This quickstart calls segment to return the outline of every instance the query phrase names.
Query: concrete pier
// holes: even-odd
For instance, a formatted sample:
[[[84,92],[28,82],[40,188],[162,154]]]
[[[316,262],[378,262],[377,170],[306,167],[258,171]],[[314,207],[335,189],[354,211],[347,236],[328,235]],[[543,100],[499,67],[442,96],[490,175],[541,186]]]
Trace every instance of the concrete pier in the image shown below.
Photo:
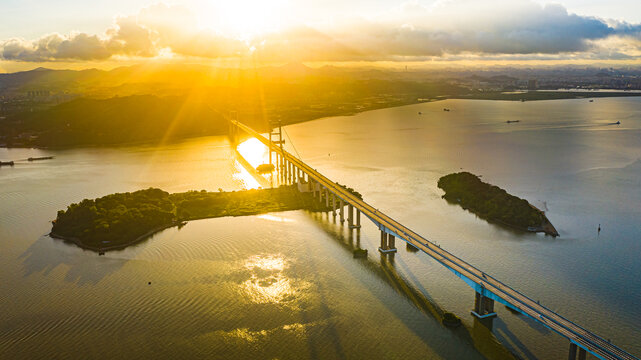
[[[349,228],[353,228],[354,220],[353,207],[350,203],[348,206],[348,224]]]
[[[326,188],[324,188],[325,194],[325,203],[327,208],[329,208],[329,190]]]
[[[572,343],[570,343],[570,347],[569,351],[568,360],[576,360],[577,358],[577,349],[578,351],[578,360],[586,360],[587,353],[585,349],[581,348],[579,348],[576,344]]]
[[[332,192],[332,213],[333,217],[336,217],[336,197]]]
[[[475,302],[474,309],[472,312],[473,315],[480,319],[495,317],[497,315],[494,311],[494,300],[485,296],[479,292],[475,292]]]
[[[340,222],[343,223],[344,223],[345,219],[344,214],[344,203],[342,199],[339,200],[339,204]]]
[[[568,360],[576,360],[577,349],[577,345],[573,343],[570,343],[569,353]]]
[[[586,360],[586,350],[582,348],[580,348],[578,354],[578,360]]]
[[[397,250],[395,246],[395,236],[387,233],[385,231],[381,230],[381,245],[378,250],[382,253],[393,253],[397,252]]]

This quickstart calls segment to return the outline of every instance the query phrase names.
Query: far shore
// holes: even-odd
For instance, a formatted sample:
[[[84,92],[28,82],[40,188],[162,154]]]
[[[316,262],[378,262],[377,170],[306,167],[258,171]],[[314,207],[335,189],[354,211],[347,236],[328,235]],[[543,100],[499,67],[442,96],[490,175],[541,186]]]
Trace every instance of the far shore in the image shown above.
[[[283,121],[284,126],[325,119],[328,118],[342,116],[352,116],[370,111],[414,105],[418,104],[452,99],[469,100],[491,100],[514,101],[533,101],[602,98],[611,97],[637,97],[641,96],[641,92],[587,91],[567,91],[543,90],[541,91],[531,91],[519,93],[495,92],[480,92],[464,95],[445,95],[429,98],[418,98],[412,101],[405,101],[401,103],[387,104],[379,104],[359,111],[351,110],[329,114],[315,118],[299,119],[291,119]],[[205,135],[181,137],[163,141],[147,140],[134,141],[110,143],[88,144],[83,144],[63,146],[42,146],[30,144],[6,146],[6,144],[0,144],[0,147],[9,148],[29,148],[51,150],[60,150],[84,148],[113,148],[144,145],[155,146],[178,143],[201,137],[214,136],[223,136],[228,134],[222,132]]]

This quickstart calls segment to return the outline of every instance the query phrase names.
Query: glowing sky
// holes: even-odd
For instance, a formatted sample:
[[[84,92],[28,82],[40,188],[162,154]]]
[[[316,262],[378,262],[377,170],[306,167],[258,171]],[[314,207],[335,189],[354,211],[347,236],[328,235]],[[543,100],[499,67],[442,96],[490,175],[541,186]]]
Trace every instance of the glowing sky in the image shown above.
[[[379,0],[328,0],[306,1],[282,0],[244,0],[222,1],[189,0],[166,2],[152,2],[144,0],[76,1],[66,0],[3,0],[0,20],[0,64],[61,62],[92,63],[170,58],[215,59],[250,58],[258,62],[327,61],[413,61],[457,60],[622,61],[637,63],[641,57],[641,2],[625,0],[566,0],[554,3],[536,0],[431,0],[402,2]]]

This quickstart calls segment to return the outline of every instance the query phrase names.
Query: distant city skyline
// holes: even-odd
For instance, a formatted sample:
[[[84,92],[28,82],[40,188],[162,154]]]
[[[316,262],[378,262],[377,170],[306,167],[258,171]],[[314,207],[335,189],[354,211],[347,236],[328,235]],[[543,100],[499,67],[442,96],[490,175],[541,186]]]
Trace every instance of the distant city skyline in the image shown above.
[[[383,63],[411,63],[427,65],[434,63],[502,63],[509,64],[606,63],[639,65],[641,57],[641,4],[635,1],[590,1],[568,0],[556,2],[526,0],[452,1],[447,0],[394,2],[381,0],[344,2],[332,0],[298,2],[287,0],[262,1],[252,0],[222,1],[187,0],[176,2],[152,2],[145,0],[120,0],[79,3],[66,0],[52,2],[38,0],[24,1],[10,0],[4,2],[0,20],[4,25],[0,31],[0,72],[25,69],[44,64],[49,67],[113,67],[152,59],[166,61],[183,60],[241,64],[300,62]]]

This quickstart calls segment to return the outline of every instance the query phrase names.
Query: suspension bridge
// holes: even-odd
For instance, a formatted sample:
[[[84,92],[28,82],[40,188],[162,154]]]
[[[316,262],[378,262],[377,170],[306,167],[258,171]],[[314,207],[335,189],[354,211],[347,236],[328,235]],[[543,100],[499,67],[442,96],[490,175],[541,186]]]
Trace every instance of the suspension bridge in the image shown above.
[[[474,290],[475,298],[472,314],[481,319],[496,317],[494,306],[496,301],[532,319],[569,340],[568,360],[585,359],[587,352],[600,359],[639,359],[605,339],[589,331],[569,320],[468,263],[423,237],[361,199],[346,188],[329,179],[283,148],[282,132],[273,134],[270,128],[269,139],[250,127],[236,120],[229,120],[231,138],[237,138],[240,130],[260,141],[269,148],[270,164],[274,153],[281,178],[291,183],[300,182],[307,184],[314,197],[330,206],[334,215],[339,214],[341,222],[347,221],[350,228],[361,228],[361,214],[371,221],[380,231],[380,244],[379,251],[384,254],[396,252],[396,237],[425,253],[459,277]],[[278,138],[272,139],[275,134]]]

